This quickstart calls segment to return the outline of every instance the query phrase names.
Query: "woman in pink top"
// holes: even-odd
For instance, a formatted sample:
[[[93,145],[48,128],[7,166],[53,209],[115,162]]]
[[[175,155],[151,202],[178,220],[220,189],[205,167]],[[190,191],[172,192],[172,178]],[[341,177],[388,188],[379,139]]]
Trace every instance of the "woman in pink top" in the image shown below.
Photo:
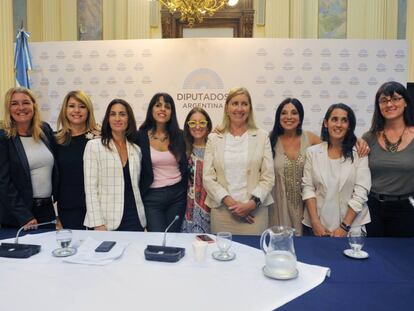
[[[186,150],[182,131],[179,127],[177,120],[175,106],[173,98],[168,93],[158,93],[153,96],[148,107],[146,118],[144,122],[139,129],[136,142],[140,146],[142,153],[142,166],[140,182],[140,190],[144,204],[147,221],[147,230],[157,232],[164,231],[168,225],[172,222],[176,215],[180,217],[171,228],[170,231],[179,232],[185,210],[187,187],[187,175]]]

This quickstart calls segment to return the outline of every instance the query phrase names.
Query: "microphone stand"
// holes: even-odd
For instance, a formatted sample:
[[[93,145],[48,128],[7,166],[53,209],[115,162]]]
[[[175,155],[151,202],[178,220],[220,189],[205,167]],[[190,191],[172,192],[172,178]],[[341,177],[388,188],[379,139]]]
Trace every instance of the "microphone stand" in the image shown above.
[[[162,246],[165,247],[166,245],[166,235],[171,226],[180,218],[178,217],[180,216],[176,215],[172,222],[169,224],[164,233]]]
[[[170,224],[169,224],[164,232],[162,246],[152,245],[148,245],[144,251],[145,259],[151,261],[172,262],[176,262],[180,260],[185,254],[185,248],[175,247],[166,247],[166,236],[168,231],[175,222],[180,218],[177,214]]]
[[[4,243],[0,244],[0,257],[17,258],[28,258],[40,252],[41,249],[41,245],[27,244],[19,244],[18,242],[20,233],[26,226],[22,226],[17,232],[14,243]],[[56,220],[52,220],[52,221],[31,225],[25,228],[30,229],[37,228],[37,227],[50,224],[56,224],[57,222]]]
[[[31,229],[35,229],[40,226],[51,224],[56,224],[57,222],[57,220],[52,220],[52,221],[40,223],[38,224],[30,225],[26,228],[27,230]],[[22,230],[25,229],[25,225],[18,229],[15,239],[15,243],[18,244],[18,242],[19,236]]]

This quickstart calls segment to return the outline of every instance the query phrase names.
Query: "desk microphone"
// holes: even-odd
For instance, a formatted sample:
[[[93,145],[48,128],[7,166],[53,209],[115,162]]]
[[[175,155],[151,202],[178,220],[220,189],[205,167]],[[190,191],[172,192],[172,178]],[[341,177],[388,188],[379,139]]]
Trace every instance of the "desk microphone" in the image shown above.
[[[45,222],[37,224],[29,225],[26,229],[35,229],[40,226],[51,224],[56,224],[57,222],[56,218],[55,220],[49,221],[50,222]],[[18,242],[19,236],[22,230],[26,228],[24,227],[27,225],[25,225],[20,228],[19,229],[16,235],[15,239],[15,243],[18,244]]]
[[[152,245],[148,245],[144,251],[145,259],[152,261],[171,262],[176,262],[180,260],[185,254],[185,248],[177,247],[166,247],[166,235],[171,226],[180,218],[177,214],[171,223],[169,224],[164,233],[162,246]]]
[[[28,258],[40,252],[41,246],[32,244],[19,244],[18,242],[19,236],[21,232],[25,227],[26,226],[22,226],[18,231],[16,235],[14,243],[4,243],[0,244],[0,257],[17,258]],[[26,227],[28,229],[32,229],[36,228],[40,226],[51,224],[55,224],[57,223],[56,219],[51,221],[32,225]]]
[[[179,219],[179,215],[176,215],[172,222],[169,224],[164,233],[162,246],[164,246],[162,247],[166,246],[166,235],[171,226]]]

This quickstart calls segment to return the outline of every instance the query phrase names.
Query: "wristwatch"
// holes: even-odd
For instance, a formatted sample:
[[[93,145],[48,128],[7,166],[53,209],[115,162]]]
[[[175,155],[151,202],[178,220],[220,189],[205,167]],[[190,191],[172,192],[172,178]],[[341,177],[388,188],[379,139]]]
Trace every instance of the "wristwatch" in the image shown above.
[[[341,222],[341,225],[340,225],[342,229],[346,231],[347,232],[349,232],[351,228],[351,226],[346,224],[343,222]]]
[[[257,196],[252,195],[250,199],[254,201],[257,209],[258,208],[262,205],[261,204],[260,198],[256,197]]]

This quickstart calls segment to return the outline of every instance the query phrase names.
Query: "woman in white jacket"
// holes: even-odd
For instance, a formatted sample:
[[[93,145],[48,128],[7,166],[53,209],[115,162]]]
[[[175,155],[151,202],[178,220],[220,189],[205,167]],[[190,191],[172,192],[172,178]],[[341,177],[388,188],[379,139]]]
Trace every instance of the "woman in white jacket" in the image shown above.
[[[351,230],[360,230],[363,225],[370,222],[370,217],[366,202],[371,185],[371,180],[367,157],[360,158],[355,150],[356,137],[354,133],[356,122],[355,115],[351,108],[342,103],[332,105],[326,113],[323,123],[321,133],[323,143],[307,148],[302,187],[302,197],[306,205],[303,222],[305,235],[344,237]]]
[[[271,193],[275,178],[270,143],[267,132],[256,127],[254,119],[251,97],[247,89],[241,87],[230,90],[226,99],[222,124],[220,128],[220,133],[212,133],[208,137],[204,159],[203,176],[203,184],[207,194],[206,203],[211,209],[211,232],[229,231],[235,234],[245,235],[260,234],[268,227],[268,206],[274,202]]]
[[[86,146],[84,154],[84,167],[85,189],[87,210],[84,225],[99,230],[139,231],[143,231],[146,226],[146,220],[144,208],[138,186],[141,168],[141,149],[132,142],[136,134],[136,122],[131,106],[125,101],[121,99],[114,99],[108,105],[102,125],[102,138],[89,141]]]

